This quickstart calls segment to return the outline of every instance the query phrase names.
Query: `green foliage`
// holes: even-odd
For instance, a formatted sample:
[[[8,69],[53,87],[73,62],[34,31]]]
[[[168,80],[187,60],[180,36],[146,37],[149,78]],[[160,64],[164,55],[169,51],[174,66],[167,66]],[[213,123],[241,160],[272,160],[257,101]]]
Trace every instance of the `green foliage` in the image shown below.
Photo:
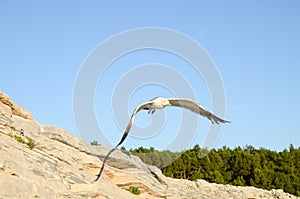
[[[27,138],[28,140],[27,144],[30,149],[32,150],[36,145],[32,138]]]
[[[167,150],[165,151],[158,151],[151,147],[149,149],[141,147],[140,147],[136,149],[132,149],[128,150],[133,154],[136,155],[141,158],[142,161],[147,164],[156,166],[159,168],[165,167],[169,165],[181,155],[181,153],[179,152],[172,152]]]
[[[8,132],[8,136],[12,137],[13,139],[13,133],[12,132]]]
[[[90,144],[94,146],[101,146],[101,144],[99,144],[97,140],[93,140]]]
[[[125,147],[123,145],[121,148],[122,151],[127,151]]]
[[[130,152],[140,157],[145,163],[154,165],[159,167],[167,165],[161,169],[166,176],[176,178],[181,178],[193,180],[200,179],[204,179],[210,182],[225,184],[229,184],[241,186],[253,186],[265,189],[280,189],[300,197],[300,148],[294,148],[293,145],[281,152],[273,151],[261,148],[257,149],[252,146],[248,145],[243,148],[239,147],[232,149],[225,147],[218,149],[213,149],[209,151],[206,149],[201,149],[197,144],[193,149],[187,150],[181,153],[176,153],[168,151],[159,152],[152,147],[148,149],[141,147],[137,149],[131,149]]]
[[[33,149],[36,145],[33,139],[28,137],[26,137],[28,142],[25,141],[23,137],[16,135],[14,135],[10,132],[9,131],[8,136],[13,137],[14,137],[14,139],[20,143],[25,144],[31,149]]]
[[[126,189],[128,191],[136,195],[142,194],[141,193],[141,191],[136,187],[130,186],[130,187]]]
[[[14,135],[15,140],[16,140],[21,143],[24,144],[25,144],[25,140],[20,136]]]

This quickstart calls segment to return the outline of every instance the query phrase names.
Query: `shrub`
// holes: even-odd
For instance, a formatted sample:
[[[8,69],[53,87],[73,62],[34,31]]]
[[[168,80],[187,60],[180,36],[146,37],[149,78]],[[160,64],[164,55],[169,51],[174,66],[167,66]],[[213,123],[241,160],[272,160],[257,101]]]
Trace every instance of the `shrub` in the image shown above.
[[[27,138],[28,142],[25,141],[23,137],[15,135],[13,136],[14,135],[10,132],[9,131],[8,136],[13,137],[14,137],[15,140],[23,144],[25,144],[31,149],[33,149],[36,145],[33,139],[28,137]]]
[[[136,187],[132,187],[132,186],[126,189],[126,190],[136,195],[142,194],[141,193],[141,191]]]
[[[95,140],[90,143],[90,144],[94,146],[101,146],[101,144],[99,144],[97,140]]]
[[[123,145],[121,148],[122,151],[127,151],[125,147]]]
[[[16,135],[14,136],[15,140],[16,140],[21,143],[24,144],[25,144],[25,140],[21,137]]]
[[[28,138],[28,144],[27,142],[28,147],[32,150],[35,146],[36,145],[32,138]]]

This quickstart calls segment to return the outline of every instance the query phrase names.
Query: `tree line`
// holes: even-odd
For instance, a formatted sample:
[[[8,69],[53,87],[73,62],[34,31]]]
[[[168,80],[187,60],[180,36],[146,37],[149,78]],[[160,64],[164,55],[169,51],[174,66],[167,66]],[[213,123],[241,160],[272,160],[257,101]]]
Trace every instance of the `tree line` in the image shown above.
[[[300,148],[294,148],[292,144],[288,149],[278,152],[262,148],[257,149],[252,146],[238,147],[231,149],[226,146],[222,148],[209,150],[200,148],[199,145],[195,145],[192,149],[186,150],[182,152],[158,151],[151,147],[149,149],[141,147],[134,149],[130,149],[130,152],[140,157],[145,163],[154,165],[161,169],[164,175],[174,178],[180,178],[192,180],[201,179],[220,184],[228,184],[240,186],[253,186],[265,189],[282,189],[287,192],[300,197]]]

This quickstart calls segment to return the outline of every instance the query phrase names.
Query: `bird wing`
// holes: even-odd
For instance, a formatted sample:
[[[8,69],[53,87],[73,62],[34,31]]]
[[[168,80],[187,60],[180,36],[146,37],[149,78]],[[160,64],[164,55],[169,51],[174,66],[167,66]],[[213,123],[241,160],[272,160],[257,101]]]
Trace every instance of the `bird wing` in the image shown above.
[[[146,102],[141,104],[137,107],[134,110],[131,116],[131,118],[123,135],[120,141],[116,146],[115,148],[116,148],[123,143],[123,142],[126,138],[131,128],[134,121],[135,116],[140,110],[145,109],[150,109],[150,107],[153,102],[149,101],[150,102]]]
[[[230,122],[225,120],[224,120],[213,114],[205,109],[199,104],[191,100],[187,99],[173,98],[169,98],[168,100],[172,106],[181,107],[185,108],[193,112],[201,115],[207,118],[213,123],[218,123],[216,124],[223,123]]]
[[[135,116],[140,110],[145,109],[150,109],[153,102],[149,101],[139,105],[139,106],[135,108],[131,116],[131,118],[123,135],[120,141],[114,148],[109,151],[102,164],[102,166],[99,172],[99,173],[94,181],[95,182],[101,177],[104,167],[106,161],[112,152],[117,149],[118,146],[121,145],[126,138],[129,132],[134,121],[134,118]]]

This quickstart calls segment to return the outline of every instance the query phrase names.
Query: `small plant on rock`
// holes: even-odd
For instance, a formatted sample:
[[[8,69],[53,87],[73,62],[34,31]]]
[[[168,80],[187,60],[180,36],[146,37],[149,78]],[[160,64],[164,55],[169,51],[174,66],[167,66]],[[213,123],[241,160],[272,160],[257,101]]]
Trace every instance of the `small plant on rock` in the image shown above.
[[[28,147],[32,150],[35,146],[36,145],[32,138],[27,138],[28,140],[28,144],[27,142]]]
[[[16,135],[14,135],[15,140],[16,140],[21,143],[24,144],[25,144],[25,140],[21,137]]]
[[[101,144],[99,144],[97,140],[95,140],[90,143],[90,144],[94,146],[101,146]]]
[[[127,151],[125,147],[123,145],[121,148],[122,151]]]
[[[141,193],[141,191],[136,187],[130,186],[130,187],[126,189],[128,191],[136,195],[142,194]]]
[[[8,134],[7,135],[11,137],[13,137],[13,133],[12,132],[8,132]]]

